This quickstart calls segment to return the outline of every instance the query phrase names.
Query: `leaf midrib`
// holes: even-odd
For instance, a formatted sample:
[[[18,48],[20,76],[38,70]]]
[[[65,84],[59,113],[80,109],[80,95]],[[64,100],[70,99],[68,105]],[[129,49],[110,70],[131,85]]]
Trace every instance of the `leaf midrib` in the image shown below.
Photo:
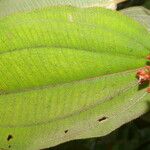
[[[131,72],[135,72],[136,75],[136,71],[140,69],[141,68],[135,68],[133,69],[127,70],[119,72],[111,73],[112,74],[107,74],[99,76],[92,77],[84,79],[71,81],[70,82],[60,83],[55,84],[51,84],[40,86],[32,87],[28,88],[24,88],[15,90],[5,91],[0,91],[0,96],[12,94],[22,93],[26,92],[30,92],[39,90],[43,90],[45,89],[57,87],[57,86],[61,86],[69,84],[74,84],[78,82],[83,82],[93,79],[93,80],[96,79],[104,77],[106,77],[119,74],[121,73],[126,74]]]

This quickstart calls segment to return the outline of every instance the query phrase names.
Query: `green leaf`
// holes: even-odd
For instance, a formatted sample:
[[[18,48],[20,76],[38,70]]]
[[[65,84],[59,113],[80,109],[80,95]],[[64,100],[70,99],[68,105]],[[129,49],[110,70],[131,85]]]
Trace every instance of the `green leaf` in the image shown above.
[[[58,7],[51,7],[43,9],[39,9],[28,12],[19,12],[0,19],[0,115],[0,147],[4,149],[21,150],[35,150],[56,145],[60,143],[76,139],[104,136],[127,122],[138,117],[148,111],[149,94],[147,93],[145,88],[140,89],[135,76],[138,69],[145,66],[146,62],[145,57],[149,54],[150,44],[149,45],[150,37],[147,30],[134,21],[119,13],[100,8],[82,8],[64,7],[60,6]]]
[[[130,17],[134,19],[140,23],[147,28],[147,29],[150,33],[150,10],[147,9],[141,6],[137,6],[139,7],[132,7],[125,9],[121,10],[121,12]]]
[[[117,1],[109,0],[35,0],[20,0],[22,1],[14,0],[1,0],[0,3],[0,17],[1,17],[12,14],[13,13],[25,11],[29,11],[35,9],[43,8],[49,6],[55,6],[62,5],[60,6],[68,5],[78,7],[103,7],[112,9],[116,9],[116,4],[124,0],[115,0]]]

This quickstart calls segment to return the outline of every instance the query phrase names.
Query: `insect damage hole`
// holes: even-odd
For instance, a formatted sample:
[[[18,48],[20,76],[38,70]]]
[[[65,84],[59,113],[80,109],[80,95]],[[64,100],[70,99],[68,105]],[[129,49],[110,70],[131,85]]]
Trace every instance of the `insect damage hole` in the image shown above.
[[[67,133],[68,131],[69,130],[65,130],[64,133]]]
[[[107,117],[105,117],[105,116],[101,118],[96,121],[101,122],[109,118]]]
[[[10,133],[7,138],[7,141],[10,141],[13,137]]]
[[[146,63],[148,65],[143,68],[138,70],[136,74],[137,79],[138,77],[139,90],[148,86],[149,86],[150,82],[150,55],[149,55],[145,58],[149,61]],[[150,93],[150,87],[148,87],[146,91],[148,92],[146,93]]]

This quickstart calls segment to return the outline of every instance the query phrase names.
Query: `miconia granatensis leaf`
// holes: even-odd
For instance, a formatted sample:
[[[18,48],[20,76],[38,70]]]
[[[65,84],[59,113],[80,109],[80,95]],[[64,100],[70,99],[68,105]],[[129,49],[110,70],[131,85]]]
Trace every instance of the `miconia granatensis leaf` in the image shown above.
[[[127,122],[140,116],[149,110],[148,104],[150,101],[150,95],[146,90],[145,84],[138,84],[138,80],[136,76],[137,71],[145,66],[148,61],[146,58],[150,52],[150,36],[146,29],[136,22],[117,12],[101,8],[78,8],[67,6],[56,6],[22,12],[13,13],[0,19],[0,148],[14,150],[35,150],[53,146],[70,140],[104,136]]]

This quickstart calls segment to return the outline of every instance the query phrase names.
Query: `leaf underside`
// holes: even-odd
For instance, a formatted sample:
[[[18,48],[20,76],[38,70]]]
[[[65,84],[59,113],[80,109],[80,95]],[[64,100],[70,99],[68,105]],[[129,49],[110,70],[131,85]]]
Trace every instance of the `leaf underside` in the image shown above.
[[[17,13],[11,15],[0,19],[0,114],[0,147],[4,149],[21,150],[35,150],[56,145],[60,143],[75,139],[103,136],[109,133],[123,124],[139,116],[148,111],[148,103],[150,100],[149,95],[143,87],[139,87],[135,76],[138,69],[146,65],[145,57],[149,54],[150,44],[149,45],[150,37],[146,30],[137,23],[126,17],[116,12],[100,8],[75,8],[74,7],[51,7],[27,12]]]

